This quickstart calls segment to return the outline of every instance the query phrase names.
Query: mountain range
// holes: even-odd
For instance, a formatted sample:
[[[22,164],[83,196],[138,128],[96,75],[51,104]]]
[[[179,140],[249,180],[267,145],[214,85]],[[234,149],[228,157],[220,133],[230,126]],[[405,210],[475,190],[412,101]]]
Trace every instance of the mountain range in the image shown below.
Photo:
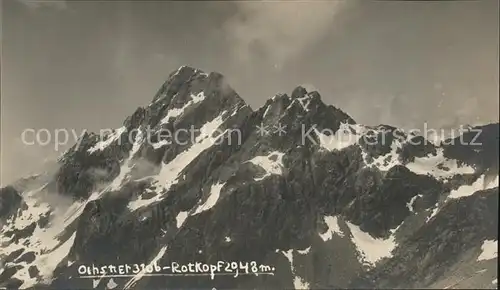
[[[299,86],[289,94],[277,94],[257,110],[252,110],[218,72],[207,73],[184,65],[171,74],[147,107],[140,107],[109,134],[86,133],[45,172],[21,179],[0,190],[0,286],[9,289],[355,289],[370,288],[497,288],[498,186],[499,123],[474,127],[449,138],[433,139],[388,125],[369,126],[360,124],[340,109],[324,103],[319,93]]]

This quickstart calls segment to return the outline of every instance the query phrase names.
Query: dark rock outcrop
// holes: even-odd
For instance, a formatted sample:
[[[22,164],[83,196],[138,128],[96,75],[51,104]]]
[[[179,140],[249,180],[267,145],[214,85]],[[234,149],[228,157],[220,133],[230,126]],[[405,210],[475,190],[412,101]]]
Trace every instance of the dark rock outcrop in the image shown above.
[[[13,186],[8,186],[0,189],[0,220],[9,218],[13,214],[18,210],[22,203],[22,198],[19,193]]]

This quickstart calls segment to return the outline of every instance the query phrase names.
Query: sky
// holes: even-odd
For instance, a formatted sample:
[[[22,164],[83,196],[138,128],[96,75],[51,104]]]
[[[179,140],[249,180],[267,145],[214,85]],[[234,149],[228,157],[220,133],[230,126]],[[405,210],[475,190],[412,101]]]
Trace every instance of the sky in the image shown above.
[[[225,74],[230,84],[255,110],[276,93],[289,93],[300,84],[319,91],[324,102],[340,108],[352,116],[357,122],[370,125],[389,124],[405,128],[422,128],[424,122],[435,128],[448,128],[464,124],[480,124],[498,122],[498,28],[498,0],[458,1],[378,1],[363,0],[331,1],[210,1],[205,2],[131,1],[52,1],[3,0],[1,8],[1,185],[41,169],[45,161],[62,153],[62,147],[57,150],[52,142],[45,146],[22,144],[21,133],[28,128],[53,130],[57,129],[98,131],[102,128],[115,128],[139,106],[147,106],[168,75],[182,65],[189,65],[208,72],[215,71]]]

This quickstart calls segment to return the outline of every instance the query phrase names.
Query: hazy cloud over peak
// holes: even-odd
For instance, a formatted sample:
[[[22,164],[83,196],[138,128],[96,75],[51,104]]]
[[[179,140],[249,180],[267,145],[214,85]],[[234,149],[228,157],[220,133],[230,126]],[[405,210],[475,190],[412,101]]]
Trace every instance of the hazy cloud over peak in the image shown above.
[[[241,1],[235,2],[239,10],[224,24],[224,31],[230,42],[232,56],[238,61],[246,62],[251,61],[256,57],[264,58],[280,67],[290,59],[298,56],[307,47],[320,40],[326,33],[331,32],[337,16],[347,4],[355,1],[333,1],[285,1],[281,2],[275,1]]]

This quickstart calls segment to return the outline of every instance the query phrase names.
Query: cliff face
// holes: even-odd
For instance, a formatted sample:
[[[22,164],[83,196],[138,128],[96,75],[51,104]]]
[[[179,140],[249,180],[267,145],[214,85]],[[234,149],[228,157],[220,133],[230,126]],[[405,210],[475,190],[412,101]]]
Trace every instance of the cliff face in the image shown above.
[[[58,172],[40,177],[45,181],[38,186],[5,187],[0,194],[1,247],[0,286],[19,288],[35,287],[89,289],[241,288],[274,289],[280,288],[313,289],[380,287],[393,288],[496,287],[496,254],[490,253],[496,247],[498,216],[498,123],[479,128],[481,139],[472,141],[474,130],[465,134],[462,141],[435,144],[387,125],[370,127],[359,124],[341,110],[323,103],[319,94],[297,87],[290,96],[277,94],[256,112],[247,106],[218,73],[206,74],[190,67],[183,67],[169,76],[148,107],[138,109],[107,137],[88,133],[60,158]],[[142,263],[163,267],[193,263],[193,272],[172,275],[172,269],[162,269],[163,276],[134,271],[127,273],[94,271],[82,279],[82,266],[134,265]],[[197,262],[213,265],[223,265],[219,261],[232,262],[223,273],[210,277]]]

